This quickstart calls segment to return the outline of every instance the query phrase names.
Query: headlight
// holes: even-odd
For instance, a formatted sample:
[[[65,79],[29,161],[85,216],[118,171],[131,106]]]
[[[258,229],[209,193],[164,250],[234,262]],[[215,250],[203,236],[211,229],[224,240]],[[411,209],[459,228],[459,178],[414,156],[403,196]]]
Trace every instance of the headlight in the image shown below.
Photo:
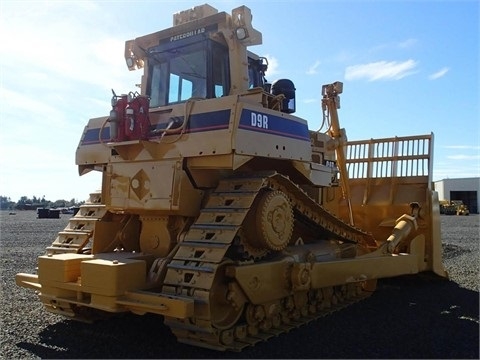
[[[126,59],[126,63],[128,67],[128,68],[132,68],[134,65],[134,61],[133,57],[129,57],[127,58]]]
[[[243,40],[247,38],[248,37],[248,33],[246,29],[242,27],[240,27],[236,29],[236,36],[238,40]]]

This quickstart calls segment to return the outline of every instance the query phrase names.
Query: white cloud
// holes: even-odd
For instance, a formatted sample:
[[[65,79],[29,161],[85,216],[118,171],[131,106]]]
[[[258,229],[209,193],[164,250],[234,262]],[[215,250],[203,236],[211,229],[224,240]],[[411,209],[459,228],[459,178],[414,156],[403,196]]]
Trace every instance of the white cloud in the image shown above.
[[[417,39],[410,38],[410,39],[405,40],[398,43],[397,42],[397,47],[405,49],[407,48],[411,48],[413,46],[418,42]]]
[[[453,149],[469,149],[480,150],[480,146],[466,145],[451,145],[447,146],[444,146],[444,148]]]
[[[4,119],[0,136],[0,150],[2,154],[16,154],[12,156],[0,157],[0,188],[3,194],[16,199],[23,195],[46,195],[47,199],[85,197],[89,191],[97,189],[100,183],[97,177],[88,176],[87,182],[79,178],[75,163],[75,150],[83,130],[89,118],[108,114],[112,86],[119,93],[135,90],[134,85],[142,74],[128,71],[123,57],[125,36],[119,31],[108,36],[107,17],[94,2],[29,2],[28,6],[13,1],[5,3],[0,14],[0,65],[2,76],[0,87],[0,119]],[[33,182],[31,174],[36,178]]]
[[[268,64],[268,68],[266,72],[266,75],[270,75],[269,76],[278,74],[279,73],[278,66],[279,66],[278,61],[275,57],[272,56],[267,54],[265,57],[267,60]]]
[[[476,177],[480,176],[480,146],[476,145],[450,145],[446,146],[441,146],[442,149],[456,150],[463,151],[456,154],[441,155],[439,161],[434,162],[434,173],[437,178],[461,178]]]
[[[431,80],[435,80],[444,76],[449,70],[449,68],[447,67],[443,67],[443,68],[436,72],[430,75],[429,78]]]
[[[434,171],[433,173],[434,177],[434,181],[442,179],[453,178],[463,178],[480,177],[480,167],[476,166],[459,166],[458,163],[452,162],[451,163],[437,164],[434,167]]]
[[[21,73],[18,69],[29,69],[30,76],[42,77],[46,80],[53,79],[62,79],[62,86],[79,85],[95,86],[107,90],[114,87],[120,92],[130,91],[141,76],[140,71],[133,74],[128,71],[123,57],[125,38],[120,32],[112,35],[107,34],[108,26],[105,16],[95,2],[87,1],[79,2],[40,2],[29,4],[28,10],[20,16],[18,7],[11,4],[6,7],[6,13],[2,15],[0,23],[0,39],[2,43],[0,50],[0,66],[5,69],[7,74]],[[95,31],[88,31],[98,21],[103,21],[102,26],[95,26]],[[50,81],[43,81],[41,87],[48,86]],[[30,30],[35,25],[35,32]],[[9,37],[5,34],[16,34]]]
[[[318,73],[318,70],[317,70],[321,63],[321,62],[317,60],[307,71],[306,74],[309,75],[313,75]]]
[[[448,159],[457,160],[478,160],[480,159],[480,155],[470,155],[460,154],[458,155],[453,155],[447,156]]]
[[[2,106],[0,113],[3,117],[13,121],[3,122],[2,127],[15,128],[24,130],[30,127],[40,125],[45,128],[47,123],[49,127],[61,127],[65,125],[65,114],[57,108],[54,102],[51,103],[30,98],[26,102],[23,92],[13,91],[0,87],[0,94]],[[28,127],[25,124],[25,118],[29,118]]]
[[[385,80],[398,80],[413,74],[417,65],[416,61],[411,59],[401,62],[393,61],[389,62],[385,61],[381,61],[365,64],[354,65],[346,68],[345,73],[345,80],[354,80],[367,79],[368,81]]]
[[[385,43],[379,44],[369,49],[370,54],[371,53],[376,53],[388,51],[396,50],[398,49],[403,50],[411,48],[416,44],[417,44],[418,40],[413,38],[410,38],[405,40]]]

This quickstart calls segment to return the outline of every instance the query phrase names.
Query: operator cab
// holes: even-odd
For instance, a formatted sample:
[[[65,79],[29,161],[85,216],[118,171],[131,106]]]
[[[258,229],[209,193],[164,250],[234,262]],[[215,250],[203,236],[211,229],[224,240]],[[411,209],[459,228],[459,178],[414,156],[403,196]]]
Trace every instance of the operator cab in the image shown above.
[[[261,44],[262,40],[261,33],[252,27],[250,9],[244,6],[234,9],[231,16],[225,13],[221,13],[207,4],[174,14],[174,27],[126,42],[125,59],[130,70],[145,68],[141,94],[149,98],[149,107],[153,109],[185,103],[190,100],[213,99],[247,92],[251,89],[260,88],[273,96],[284,95],[286,99],[282,101],[281,112],[294,113],[294,86],[283,79],[276,87],[266,82],[265,75],[268,65],[267,60],[247,50],[248,46]]]
[[[196,36],[181,40],[173,41],[153,47],[148,50],[148,71],[147,94],[150,98],[150,107],[158,107],[181,103],[193,98],[198,99],[207,99],[216,98],[228,95],[230,87],[228,48],[204,35],[200,39]]]
[[[150,99],[150,107],[154,108],[181,103],[191,99],[208,99],[217,98],[229,95],[231,83],[230,78],[228,48],[204,35],[201,41],[196,37],[176,41],[150,48],[148,52],[148,68],[147,95]],[[264,76],[267,66],[263,59],[249,52],[248,59],[249,88],[262,87],[269,93],[270,87],[266,82]]]

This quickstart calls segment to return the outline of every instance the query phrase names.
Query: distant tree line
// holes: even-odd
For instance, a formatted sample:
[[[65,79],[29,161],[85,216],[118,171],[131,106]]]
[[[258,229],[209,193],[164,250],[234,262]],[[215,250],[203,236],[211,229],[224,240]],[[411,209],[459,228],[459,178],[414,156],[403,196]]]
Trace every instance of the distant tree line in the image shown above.
[[[22,196],[17,202],[12,201],[10,197],[4,196],[0,196],[0,210],[36,210],[39,208],[66,208],[83,205],[84,201],[80,202],[73,198],[69,201],[61,199],[54,201],[46,200],[44,196],[41,198],[34,196],[31,199],[26,196]]]

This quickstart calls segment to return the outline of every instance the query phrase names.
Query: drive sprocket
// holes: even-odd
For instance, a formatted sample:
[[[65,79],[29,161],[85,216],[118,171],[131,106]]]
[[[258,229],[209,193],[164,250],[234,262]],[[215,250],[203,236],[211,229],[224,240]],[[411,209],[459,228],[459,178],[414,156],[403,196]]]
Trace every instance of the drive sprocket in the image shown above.
[[[282,191],[274,190],[264,190],[255,201],[251,211],[247,216],[245,224],[245,233],[249,243],[252,247],[260,249],[265,249],[273,251],[281,251],[287,246],[291,238],[293,232],[294,222],[293,208],[287,196]]]

